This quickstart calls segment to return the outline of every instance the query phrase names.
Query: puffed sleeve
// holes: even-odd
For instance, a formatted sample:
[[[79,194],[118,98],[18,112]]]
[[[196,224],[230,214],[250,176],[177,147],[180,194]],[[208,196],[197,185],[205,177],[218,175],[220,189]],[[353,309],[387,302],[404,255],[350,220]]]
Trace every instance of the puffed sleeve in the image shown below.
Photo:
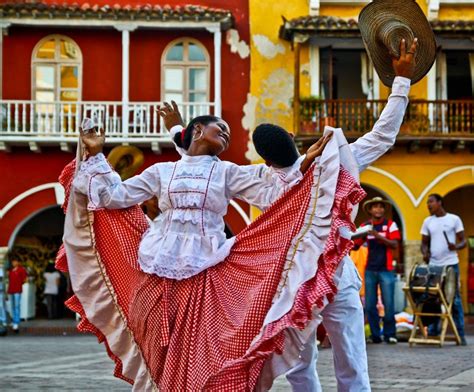
[[[227,162],[226,179],[226,187],[229,199],[236,198],[244,201],[262,210],[267,208],[284,193],[301,180],[302,174],[298,165],[288,168],[276,170],[270,168],[264,164],[260,164],[241,166]]]
[[[103,154],[98,154],[81,163],[80,169],[73,183],[74,189],[79,192],[88,196],[89,201],[88,208],[94,210],[103,208],[112,209],[117,209],[129,207],[135,205],[151,198],[155,195],[159,194],[160,188],[160,179],[158,165],[154,165],[148,168],[140,174],[122,182],[121,178],[111,167]]]

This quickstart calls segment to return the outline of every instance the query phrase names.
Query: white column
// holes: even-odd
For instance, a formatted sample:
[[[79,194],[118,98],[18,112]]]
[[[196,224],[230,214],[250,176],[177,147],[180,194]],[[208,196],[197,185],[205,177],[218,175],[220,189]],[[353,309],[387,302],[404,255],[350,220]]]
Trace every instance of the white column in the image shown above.
[[[435,61],[427,76],[427,97],[428,101],[435,101],[437,98],[437,83],[436,79],[437,75],[436,74],[437,65]],[[428,104],[428,115],[430,124],[432,129],[434,126],[434,107],[432,104]]]
[[[320,96],[320,54],[319,47],[311,44],[310,47],[310,95],[318,97]]]
[[[375,100],[379,100],[380,98],[380,80],[378,75],[375,69],[373,69],[373,99]]]
[[[0,100],[3,99],[3,35],[7,33],[7,30],[10,25],[10,23],[4,22],[0,22]],[[1,125],[1,120],[0,123]]]
[[[222,109],[221,86],[221,59],[222,33],[219,28],[214,31],[214,97],[215,105],[214,114],[219,117],[222,115]]]
[[[428,19],[432,20],[438,18],[439,8],[440,10],[440,1],[438,0],[428,0]]]
[[[134,31],[137,27],[136,25],[124,24],[122,25],[116,25],[115,28],[122,32],[122,133],[125,137],[128,133],[129,121],[129,55],[130,32]]]
[[[318,0],[310,0],[309,3],[309,14],[313,16],[317,16],[319,15],[320,7],[320,1]]]

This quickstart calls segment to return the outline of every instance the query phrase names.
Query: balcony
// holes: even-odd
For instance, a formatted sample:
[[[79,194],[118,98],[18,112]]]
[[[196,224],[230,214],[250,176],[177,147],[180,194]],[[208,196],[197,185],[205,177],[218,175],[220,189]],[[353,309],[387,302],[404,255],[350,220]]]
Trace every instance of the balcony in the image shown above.
[[[171,146],[171,139],[163,124],[156,110],[162,102],[131,102],[125,106],[120,102],[46,102],[11,100],[0,100],[0,150],[8,151],[12,145],[28,145],[32,151],[40,151],[41,146],[58,146],[65,151],[70,151],[72,146],[76,144],[79,134],[79,127],[84,117],[96,118],[105,130],[107,137],[107,143],[111,145],[130,144],[150,148],[158,154],[163,146]],[[179,105],[185,122],[196,116],[206,114],[212,114],[214,110],[214,103],[208,102],[191,103],[186,102]]]
[[[437,143],[438,147],[444,143],[457,146],[474,143],[474,100],[427,101],[423,100],[412,100],[409,104],[397,139],[397,143],[421,144],[428,144]],[[299,102],[299,128],[297,139],[304,143],[321,135],[326,124],[342,128],[349,139],[354,140],[371,129],[386,105],[386,101],[378,100],[318,100],[301,98]]]

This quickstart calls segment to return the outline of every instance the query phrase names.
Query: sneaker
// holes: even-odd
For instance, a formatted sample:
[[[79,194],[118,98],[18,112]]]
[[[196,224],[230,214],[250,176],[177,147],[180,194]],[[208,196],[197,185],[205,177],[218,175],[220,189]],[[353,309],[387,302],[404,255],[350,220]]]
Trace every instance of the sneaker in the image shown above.
[[[366,342],[370,344],[378,344],[382,342],[382,339],[379,337],[372,337],[372,336],[368,338]]]
[[[467,342],[465,337],[463,335],[461,338],[461,346],[467,346]]]
[[[386,341],[387,344],[397,344],[398,342],[398,340],[394,337],[389,337]]]
[[[12,328],[14,333],[18,334],[19,332],[19,328],[18,324],[13,324],[13,327]]]

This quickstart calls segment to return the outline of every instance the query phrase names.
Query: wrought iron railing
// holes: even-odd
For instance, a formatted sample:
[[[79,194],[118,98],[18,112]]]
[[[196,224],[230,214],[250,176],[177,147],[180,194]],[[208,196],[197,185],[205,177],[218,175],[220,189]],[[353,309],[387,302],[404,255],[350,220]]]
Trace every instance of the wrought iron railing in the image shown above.
[[[299,105],[300,109],[300,124],[299,135],[308,135],[322,133],[325,125],[337,126],[343,129],[348,134],[362,134],[371,129],[379,117],[386,104],[384,100],[315,100],[302,98]],[[411,100],[408,106],[400,132],[403,135],[410,135],[420,137],[441,136],[453,136],[474,137],[474,100],[451,100],[443,101]]]

